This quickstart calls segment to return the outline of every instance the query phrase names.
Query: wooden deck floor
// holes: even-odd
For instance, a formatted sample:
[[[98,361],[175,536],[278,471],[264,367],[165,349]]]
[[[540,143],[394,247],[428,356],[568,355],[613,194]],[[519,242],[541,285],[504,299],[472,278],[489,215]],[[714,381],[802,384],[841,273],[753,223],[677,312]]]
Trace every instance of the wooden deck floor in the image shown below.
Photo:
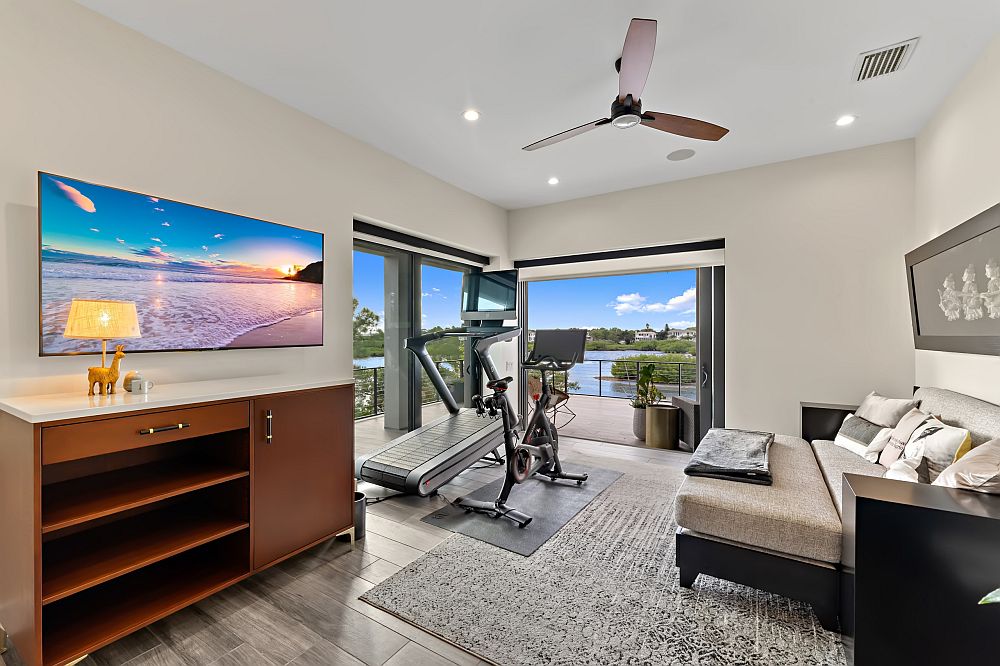
[[[632,430],[633,409],[627,399],[598,397],[582,395],[572,395],[566,405],[575,412],[576,416],[564,425],[557,419],[556,423],[560,436],[573,437],[590,440],[645,448],[645,443],[634,437]]]

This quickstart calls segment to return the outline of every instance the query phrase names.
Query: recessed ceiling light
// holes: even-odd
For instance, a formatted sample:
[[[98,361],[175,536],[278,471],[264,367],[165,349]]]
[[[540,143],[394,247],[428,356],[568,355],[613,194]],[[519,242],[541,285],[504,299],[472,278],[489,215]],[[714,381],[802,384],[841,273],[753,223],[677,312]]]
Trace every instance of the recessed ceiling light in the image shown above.
[[[856,116],[848,114],[847,115],[843,115],[836,120],[835,124],[839,127],[843,127],[851,125],[856,120]]]
[[[468,121],[473,122],[478,120],[480,116],[479,112],[474,109],[468,109],[463,113],[463,117]]]
[[[673,151],[667,155],[667,159],[671,161],[681,161],[689,159],[695,155],[695,150],[687,148]]]
[[[550,177],[547,181],[549,185],[556,185],[559,183],[559,179],[556,177]]]

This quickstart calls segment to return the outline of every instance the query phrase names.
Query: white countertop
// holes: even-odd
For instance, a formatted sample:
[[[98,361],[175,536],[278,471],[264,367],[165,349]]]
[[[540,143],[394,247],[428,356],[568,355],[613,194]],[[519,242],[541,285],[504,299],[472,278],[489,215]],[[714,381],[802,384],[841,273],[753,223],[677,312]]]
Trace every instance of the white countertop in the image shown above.
[[[205,381],[157,385],[147,394],[132,394],[119,387],[114,395],[98,396],[87,396],[84,389],[79,392],[6,398],[0,399],[0,410],[29,423],[41,423],[166,407],[180,406],[203,402],[244,398],[260,395],[354,384],[353,379],[296,375],[270,375]]]

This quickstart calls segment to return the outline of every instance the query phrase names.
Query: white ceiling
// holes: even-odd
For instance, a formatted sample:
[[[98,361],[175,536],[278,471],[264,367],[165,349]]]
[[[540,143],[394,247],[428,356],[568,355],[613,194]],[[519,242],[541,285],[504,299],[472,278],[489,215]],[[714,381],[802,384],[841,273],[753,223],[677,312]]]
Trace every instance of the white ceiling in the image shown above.
[[[652,0],[648,1],[540,0],[290,0],[77,0],[107,16],[461,188],[510,209],[680,179],[914,136],[1000,28],[1000,3],[995,0]],[[606,127],[532,153],[520,147],[549,135],[607,115],[618,85],[614,67],[631,17],[656,18],[659,22],[657,49],[643,101],[644,109],[700,118],[732,129],[720,143],[698,142],[639,127],[624,131]],[[857,53],[914,37],[922,37],[906,70],[859,85],[850,78]],[[665,160],[666,154],[686,146],[698,152],[684,163]],[[858,121],[847,129],[832,124],[843,113],[857,114]],[[461,117],[468,106],[483,114],[475,125]],[[546,184],[551,175],[561,179],[557,187]]]

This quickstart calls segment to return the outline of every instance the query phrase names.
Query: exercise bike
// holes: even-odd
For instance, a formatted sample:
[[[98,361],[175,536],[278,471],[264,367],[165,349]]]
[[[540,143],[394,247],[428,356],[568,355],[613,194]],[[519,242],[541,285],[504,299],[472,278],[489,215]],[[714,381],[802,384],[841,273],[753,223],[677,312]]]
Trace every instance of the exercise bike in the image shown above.
[[[534,350],[521,366],[526,369],[539,371],[541,376],[541,392],[534,396],[534,408],[525,428],[523,438],[519,441],[507,394],[512,378],[508,377],[487,382],[487,386],[493,393],[487,396],[474,396],[473,404],[482,417],[503,419],[505,458],[505,474],[503,486],[497,499],[491,502],[460,497],[454,503],[468,512],[482,513],[494,518],[505,517],[524,529],[531,521],[533,517],[508,505],[509,496],[514,486],[536,475],[548,477],[551,481],[564,480],[573,481],[579,486],[589,478],[587,474],[568,473],[564,471],[558,453],[558,433],[546,414],[554,402],[547,373],[555,371],[567,371],[583,358],[586,339],[586,330],[537,330]]]

